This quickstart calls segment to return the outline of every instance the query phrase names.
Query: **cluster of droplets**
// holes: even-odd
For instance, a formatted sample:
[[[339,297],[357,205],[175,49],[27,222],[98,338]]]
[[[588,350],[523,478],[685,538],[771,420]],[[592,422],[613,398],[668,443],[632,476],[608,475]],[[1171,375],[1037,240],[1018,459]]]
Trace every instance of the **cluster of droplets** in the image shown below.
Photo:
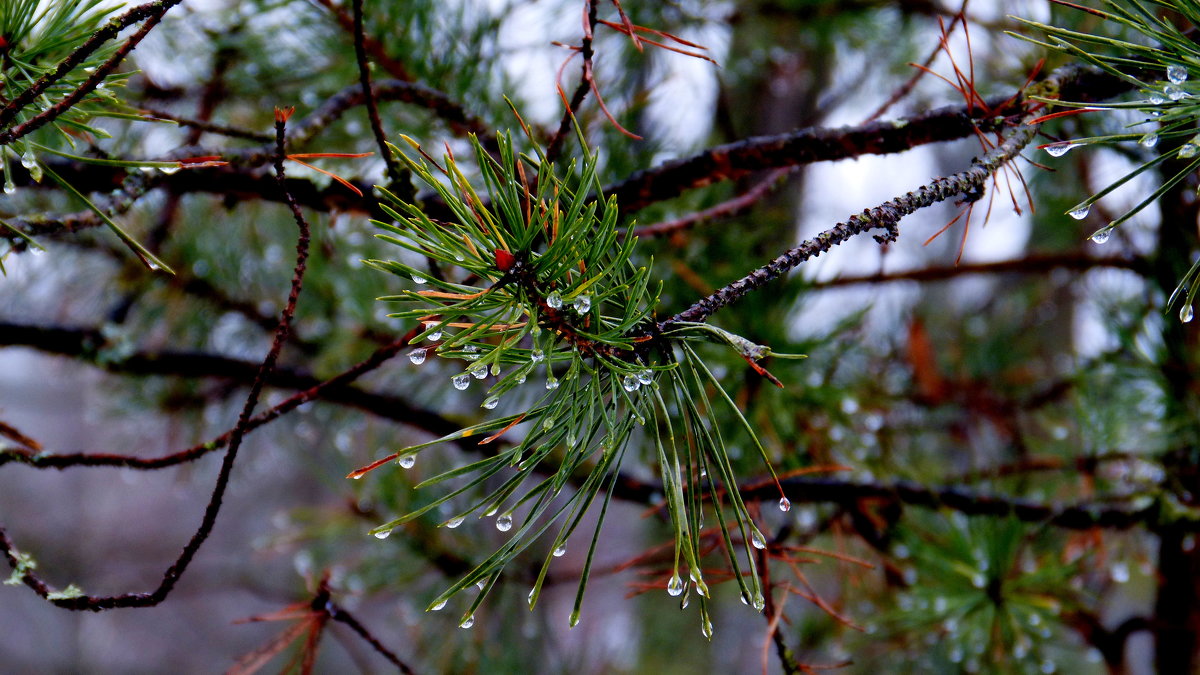
[[[648,369],[644,369],[636,373],[629,374],[623,377],[622,382],[623,389],[628,392],[634,392],[642,386],[650,385],[653,380],[653,372]]]

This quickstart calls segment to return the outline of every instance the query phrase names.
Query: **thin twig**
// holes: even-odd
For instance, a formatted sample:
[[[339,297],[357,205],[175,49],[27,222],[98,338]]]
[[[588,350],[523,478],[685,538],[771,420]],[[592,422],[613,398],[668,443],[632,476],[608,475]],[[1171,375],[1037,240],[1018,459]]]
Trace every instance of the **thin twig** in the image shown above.
[[[549,163],[555,161],[561,152],[566,138],[572,126],[573,120],[592,85],[592,62],[594,55],[593,44],[594,32],[598,22],[598,8],[593,0],[585,0],[584,33],[579,51],[583,60],[581,68],[581,79],[560,121],[559,126],[546,150],[546,158]]]
[[[408,675],[415,675],[415,671],[384,645],[351,614],[340,606],[330,602],[327,609],[332,619],[346,625],[366,641],[377,652],[398,668],[402,672]]]
[[[385,162],[388,178],[393,181],[401,180],[402,176],[398,163],[388,147],[386,136],[383,130],[378,108],[371,84],[370,69],[364,44],[363,9],[363,0],[352,0],[353,22],[353,37],[360,82],[371,128],[381,155]]]

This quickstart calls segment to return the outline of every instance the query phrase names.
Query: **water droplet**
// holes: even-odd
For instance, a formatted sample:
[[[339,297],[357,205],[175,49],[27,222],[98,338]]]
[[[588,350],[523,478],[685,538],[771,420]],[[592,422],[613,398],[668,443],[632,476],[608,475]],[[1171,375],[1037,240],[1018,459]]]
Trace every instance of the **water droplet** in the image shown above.
[[[464,519],[462,516],[455,516],[445,523],[445,527],[452,529],[459,527],[463,523]]]
[[[530,354],[530,358],[531,362],[535,363],[539,363],[543,361],[545,357],[545,353],[540,349],[533,349]]]
[[[630,392],[636,391],[640,387],[640,383],[637,377],[633,375],[626,375],[622,381],[622,386],[625,391]]]
[[[488,366],[476,363],[467,369],[467,373],[476,379],[483,379],[487,377],[488,371]]]
[[[431,342],[435,342],[441,339],[443,335],[442,331],[439,330],[429,334],[426,338]]]
[[[646,369],[637,373],[636,376],[639,383],[644,386],[652,384],[653,378],[653,371]]]
[[[1082,220],[1087,217],[1090,212],[1090,206],[1083,206],[1070,211],[1069,211],[1068,215],[1076,220]]]
[[[1163,91],[1171,101],[1178,101],[1188,96],[1187,93],[1175,86],[1167,85],[1169,86],[1164,87]]]
[[[573,610],[569,618],[569,627],[573,628],[579,623],[580,619],[580,614],[579,610]]]
[[[1092,241],[1097,244],[1104,244],[1109,240],[1111,231],[1110,229],[1105,228],[1095,232],[1091,237]]]
[[[671,578],[667,586],[667,591],[670,596],[678,596],[683,593],[684,587],[683,583],[676,572]]]
[[[561,557],[565,554],[567,549],[565,544],[559,544],[552,552],[553,557]]]
[[[383,530],[373,533],[376,538],[381,540],[386,539],[390,536],[392,530]]]
[[[1171,65],[1167,67],[1166,72],[1167,78],[1172,84],[1179,85],[1186,81],[1188,77],[1188,72],[1183,66],[1177,65]]]
[[[408,359],[415,365],[419,365],[425,362],[427,354],[427,349],[423,348],[415,349],[409,352]]]
[[[761,593],[756,593],[752,606],[755,610],[761,612],[765,607],[765,600]]]
[[[1156,92],[1151,92],[1148,96],[1148,101],[1153,105],[1160,105],[1165,102],[1164,98],[1160,93]]]
[[[462,347],[462,351],[465,355],[464,358],[473,361],[478,359],[479,357],[477,353],[479,349],[476,345],[468,344]]]
[[[1158,144],[1159,136],[1157,132],[1151,132],[1144,135],[1139,141],[1139,145],[1146,148],[1153,148]]]
[[[764,536],[756,529],[752,531],[751,542],[754,548],[762,550],[766,548],[766,542]]]
[[[1195,318],[1195,312],[1192,308],[1192,304],[1189,304],[1180,307],[1180,320],[1184,323],[1192,323],[1192,319]]]
[[[464,373],[453,377],[452,382],[454,388],[461,391],[467,389],[470,383],[470,376]]]
[[[1050,659],[1046,659],[1041,663],[1040,668],[1041,672],[1047,675],[1050,675],[1056,672],[1057,668],[1056,664]]]
[[[411,277],[414,283],[421,285],[427,283],[427,279],[424,277],[416,273],[412,273]]]
[[[4,185],[3,190],[5,194],[12,194],[15,192],[16,188],[15,184],[13,183],[11,179],[7,179]]]
[[[176,173],[180,170],[181,166],[172,166],[168,167],[159,167],[159,171],[165,175],[172,175]]]
[[[789,499],[784,497],[779,500],[779,509],[783,512],[788,512],[791,507],[791,503]]]
[[[749,606],[749,602],[745,593],[741,594],[739,598],[743,605]]]
[[[1045,150],[1051,157],[1060,157],[1064,155],[1079,144],[1068,142],[1059,142],[1045,146]]]
[[[443,609],[447,604],[447,600],[443,599],[433,605],[430,609],[430,611],[439,611]]]
[[[577,313],[582,314],[589,312],[592,304],[590,296],[586,294],[581,294],[574,299],[573,305],[574,309]]]
[[[491,396],[486,399],[482,404],[483,408],[491,410],[496,408],[500,400],[498,396]]]
[[[473,615],[469,615],[460,623],[459,627],[465,629],[471,628],[474,624],[475,620]]]
[[[502,532],[507,532],[513,527],[513,520],[511,514],[504,514],[497,518],[495,525],[497,529]]]
[[[487,584],[487,579],[481,579],[475,583],[478,590],[483,591]]]
[[[532,608],[534,604],[535,596],[537,589],[531,589],[527,597],[527,604]]]
[[[542,425],[543,430],[550,431],[548,430],[552,429],[555,423],[555,419],[551,416],[544,419]]]
[[[26,169],[30,169],[36,166],[37,162],[36,158],[32,151],[28,151],[20,157],[20,164]]]
[[[407,469],[411,468],[415,465],[416,455],[411,453],[400,456],[396,463],[402,468]]]
[[[975,588],[980,589],[984,588],[987,583],[987,579],[985,575],[981,573],[975,573],[972,578],[972,584]]]
[[[1185,159],[1194,157],[1200,150],[1200,145],[1190,141],[1180,147],[1178,153],[1178,157]]]
[[[1127,564],[1123,562],[1115,562],[1110,568],[1110,576],[1115,583],[1122,584],[1128,582],[1130,578],[1130,572]]]
[[[552,376],[547,380],[545,387],[548,390],[556,390],[559,386],[559,381]]]
[[[563,302],[561,296],[558,291],[552,291],[546,298],[546,305],[552,309],[561,309]]]
[[[517,380],[517,384],[520,385],[525,383],[527,379],[527,375],[525,373],[521,373],[523,374],[520,374]]]
[[[709,618],[705,617],[702,624],[702,633],[706,639],[711,640],[713,633],[713,627],[711,622]]]

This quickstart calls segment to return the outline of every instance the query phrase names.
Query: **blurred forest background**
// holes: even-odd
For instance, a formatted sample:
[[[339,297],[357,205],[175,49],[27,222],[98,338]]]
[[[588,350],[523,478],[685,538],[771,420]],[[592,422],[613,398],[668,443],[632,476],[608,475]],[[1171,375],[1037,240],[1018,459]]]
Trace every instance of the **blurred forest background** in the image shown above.
[[[212,535],[164,603],[92,613],[58,608],[14,579],[0,590],[0,659],[6,672],[200,672],[313,666],[317,672],[381,672],[397,667],[336,614],[340,609],[413,672],[661,673],[906,672],[1193,672],[1199,631],[1197,333],[1165,302],[1194,256],[1197,208],[1193,174],[1099,245],[1088,237],[1162,182],[1153,169],[1074,219],[1064,212],[1151,156],[1135,142],[1050,156],[1035,145],[1112,132],[1131,120],[1117,112],[1049,121],[1034,144],[988,190],[965,227],[954,199],[905,218],[891,244],[859,236],[713,315],[711,323],[805,360],[767,363],[784,388],[774,388],[732,352],[712,350],[710,364],[764,442],[792,505],[783,512],[758,453],[733,431],[726,440],[767,547],[760,555],[770,597],[762,614],[742,604],[734,584],[713,584],[713,637],[667,592],[673,531],[663,512],[654,449],[632,447],[622,467],[628,488],[608,507],[578,627],[566,625],[591,534],[587,527],[552,564],[540,604],[530,612],[525,597],[550,546],[535,545],[512,564],[466,630],[458,628],[468,598],[431,613],[429,602],[508,538],[490,520],[470,519],[454,530],[420,518],[379,540],[366,531],[439,496],[416,482],[478,458],[465,443],[425,450],[412,468],[384,467],[356,481],[345,475],[378,458],[484,418],[479,386],[460,393],[450,382],[462,367],[432,356],[417,364],[399,339],[413,329],[375,298],[412,287],[361,262],[396,257],[398,249],[376,239],[374,184],[429,197],[403,175],[388,177],[362,94],[351,0],[188,0],[170,8],[95,97],[115,92],[127,115],[80,119],[108,136],[66,125],[33,133],[29,159],[3,136],[8,188],[0,201],[0,458],[0,527],[49,584],[103,596],[150,590],[198,528],[222,461],[220,451],[160,469],[38,464],[38,454],[103,453],[153,458],[200,446],[233,428],[286,301],[296,229],[272,170],[274,109],[295,106],[288,153],[375,153],[303,159],[351,183],[288,161],[288,186],[312,226],[312,249],[291,335],[265,385],[260,413],[378,353],[380,363],[352,384],[333,386],[247,435]],[[1090,31],[1114,31],[1094,15],[1042,1],[623,0],[628,23],[668,33],[640,33],[690,54],[631,41],[616,3],[594,1],[599,20],[591,42],[594,84],[577,113],[607,186],[713,147],[768,135],[913,118],[947,106],[982,119],[962,90],[998,105],[1067,61],[1005,31],[1041,37],[1009,15]],[[444,145],[468,159],[467,135],[519,128],[506,96],[544,145],[552,139],[578,81],[589,6],[584,0],[365,0],[362,39],[387,140],[416,139],[438,158]],[[622,197],[622,225],[641,235],[635,256],[665,284],[659,314],[666,317],[852,215],[971,165],[981,141],[969,131],[827,163],[780,159],[714,168],[693,183]],[[21,63],[13,25],[5,26],[4,101],[22,91],[21,68],[53,68],[66,50]],[[43,172],[74,186],[175,273],[150,271],[84,203]],[[113,166],[93,160],[195,160],[225,164]],[[562,158],[579,156],[568,136]],[[107,44],[122,45],[141,23]]]

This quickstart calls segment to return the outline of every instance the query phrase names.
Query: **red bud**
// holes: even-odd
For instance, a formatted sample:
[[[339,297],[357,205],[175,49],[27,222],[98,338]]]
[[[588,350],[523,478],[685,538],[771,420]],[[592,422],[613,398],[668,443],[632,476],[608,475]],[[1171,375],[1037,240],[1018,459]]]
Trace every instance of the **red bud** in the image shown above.
[[[509,252],[503,249],[494,249],[496,265],[499,270],[506,272],[512,269],[516,263],[515,257]]]

